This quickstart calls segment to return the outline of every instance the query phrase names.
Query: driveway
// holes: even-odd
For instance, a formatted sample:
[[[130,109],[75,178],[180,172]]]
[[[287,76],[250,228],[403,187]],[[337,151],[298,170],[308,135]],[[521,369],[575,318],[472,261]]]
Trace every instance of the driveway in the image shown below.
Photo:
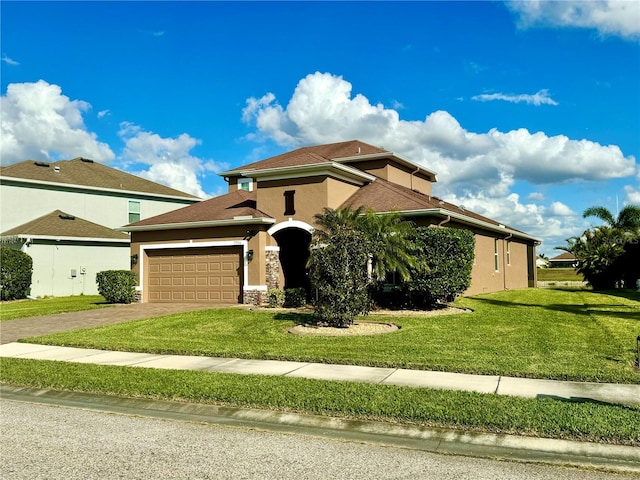
[[[78,329],[95,327],[172,314],[220,307],[219,305],[186,303],[134,303],[130,304],[119,304],[91,310],[25,318],[5,321],[0,324],[0,343],[5,344],[24,338],[61,332]],[[235,304],[228,306],[242,307]]]

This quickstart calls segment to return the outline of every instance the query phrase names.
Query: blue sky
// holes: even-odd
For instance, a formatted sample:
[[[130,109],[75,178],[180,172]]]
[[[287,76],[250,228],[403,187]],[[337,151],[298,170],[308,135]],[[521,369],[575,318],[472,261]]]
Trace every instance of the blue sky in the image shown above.
[[[1,12],[2,165],[29,159],[54,160],[83,156],[204,197],[225,193],[225,182],[215,173],[305,145],[357,139],[394,151],[439,173],[433,193],[543,239],[540,251],[554,256],[556,247],[594,222],[581,216],[586,207],[602,204],[614,212],[627,203],[640,204],[640,3],[632,1],[546,2],[517,2],[1,2]]]

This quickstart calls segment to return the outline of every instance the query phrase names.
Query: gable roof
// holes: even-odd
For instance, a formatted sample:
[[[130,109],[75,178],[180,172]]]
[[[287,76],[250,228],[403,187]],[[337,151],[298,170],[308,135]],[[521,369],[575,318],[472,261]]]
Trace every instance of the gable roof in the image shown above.
[[[382,158],[391,158],[401,164],[407,165],[414,169],[428,175],[433,181],[437,181],[435,173],[421,166],[390,151],[356,140],[321,145],[304,147],[224,172],[220,172],[220,176],[259,176],[262,172],[289,169],[298,169],[305,166],[319,166],[329,164],[344,164]]]
[[[241,224],[275,223],[274,219],[269,215],[257,209],[256,204],[256,192],[250,192],[243,190],[239,190],[203,201],[150,218],[145,219],[117,229],[123,231],[134,231],[157,230],[179,228],[197,228],[202,227]]]
[[[63,185],[71,187],[116,192],[125,192],[195,201],[199,200],[198,197],[104,165],[85,158],[78,157],[71,160],[62,160],[55,162],[42,162],[30,160],[7,166],[0,167],[0,177],[4,180],[14,180],[29,183],[49,185]]]
[[[56,210],[48,214],[6,231],[1,234],[2,237],[11,237],[49,239],[66,239],[92,241],[107,241],[123,243],[129,243],[130,239],[128,235],[103,226],[65,213],[59,210]]]
[[[435,216],[445,219],[450,218],[462,223],[472,225],[504,234],[535,241],[536,239],[518,230],[451,203],[445,201],[437,197],[421,193],[408,188],[377,177],[374,182],[362,187],[340,206],[354,209],[360,207],[370,208],[379,213],[386,213],[397,211],[408,217],[415,216]]]
[[[573,254],[569,252],[565,252],[561,254],[556,256],[549,259],[550,262],[557,261],[575,261],[577,260],[574,254]]]

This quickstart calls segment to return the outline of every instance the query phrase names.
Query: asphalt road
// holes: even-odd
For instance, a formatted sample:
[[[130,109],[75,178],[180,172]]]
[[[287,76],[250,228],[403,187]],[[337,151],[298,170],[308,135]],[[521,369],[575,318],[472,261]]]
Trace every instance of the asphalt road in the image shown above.
[[[528,464],[435,454],[400,448],[350,442],[289,433],[278,433],[232,427],[109,413],[66,407],[44,405],[2,399],[0,405],[0,476],[3,480],[40,479],[96,480],[111,479],[328,479],[332,480],[353,479],[474,479],[509,479],[590,480],[639,478],[632,476],[544,465]]]

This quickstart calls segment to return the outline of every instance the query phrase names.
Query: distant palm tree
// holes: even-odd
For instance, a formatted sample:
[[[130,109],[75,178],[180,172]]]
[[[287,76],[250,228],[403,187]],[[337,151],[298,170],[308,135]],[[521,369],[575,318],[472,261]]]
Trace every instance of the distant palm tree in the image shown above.
[[[627,205],[620,211],[616,218],[607,208],[600,206],[595,206],[586,209],[583,214],[583,218],[591,217],[595,217],[601,220],[610,228],[627,232],[636,233],[640,233],[640,206],[631,205]]]

